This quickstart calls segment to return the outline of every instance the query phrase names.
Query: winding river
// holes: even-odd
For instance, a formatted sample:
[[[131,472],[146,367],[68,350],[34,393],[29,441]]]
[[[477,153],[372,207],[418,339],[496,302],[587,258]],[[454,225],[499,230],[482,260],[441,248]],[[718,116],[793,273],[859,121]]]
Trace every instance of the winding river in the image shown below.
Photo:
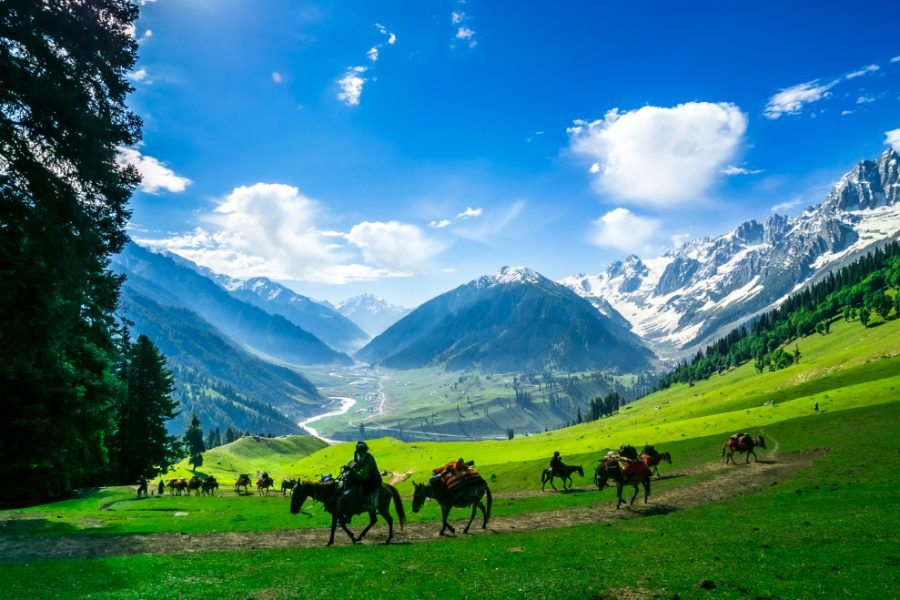
[[[311,435],[331,445],[342,443],[344,442],[340,440],[334,440],[321,436],[316,429],[311,426],[312,423],[330,417],[338,416],[346,413],[357,403],[356,399],[349,397],[339,397],[331,396],[331,400],[339,400],[341,404],[340,408],[332,411],[313,416],[298,423],[302,429]]]

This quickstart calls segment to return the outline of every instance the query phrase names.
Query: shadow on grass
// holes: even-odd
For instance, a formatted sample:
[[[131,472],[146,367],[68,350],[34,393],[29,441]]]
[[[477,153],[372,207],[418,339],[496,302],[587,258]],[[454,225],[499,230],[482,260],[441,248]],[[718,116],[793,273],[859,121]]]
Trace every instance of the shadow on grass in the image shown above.
[[[652,481],[663,481],[680,478],[686,476],[683,474],[673,474],[669,475],[663,475],[656,478]]]
[[[666,515],[675,512],[680,509],[674,506],[665,504],[660,504],[658,505],[649,505],[636,508],[635,507],[631,507],[632,512],[636,512],[644,516]]]

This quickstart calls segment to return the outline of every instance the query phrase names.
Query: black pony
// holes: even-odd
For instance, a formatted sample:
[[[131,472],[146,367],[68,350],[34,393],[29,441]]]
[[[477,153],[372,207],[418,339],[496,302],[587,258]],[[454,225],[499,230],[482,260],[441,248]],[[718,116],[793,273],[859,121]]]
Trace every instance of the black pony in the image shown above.
[[[560,477],[563,482],[563,490],[567,490],[567,481],[569,489],[573,486],[572,474],[577,472],[580,476],[584,477],[583,467],[580,465],[575,466],[563,465],[559,472],[551,467],[543,470],[542,475],[542,491],[544,491],[545,485],[549,482],[552,488],[556,490],[553,480],[556,477]]]
[[[296,484],[291,496],[290,513],[295,514],[302,512],[302,506],[308,497],[322,503],[324,510],[331,515],[331,530],[328,545],[333,545],[336,528],[339,523],[354,544],[361,541],[369,530],[377,522],[376,511],[387,521],[389,529],[387,543],[393,538],[393,519],[390,513],[390,503],[393,499],[402,530],[406,518],[400,495],[396,488],[389,484],[382,482],[377,491],[377,509],[363,505],[354,497],[342,498],[344,488],[335,480],[327,482],[300,481]],[[352,516],[368,512],[370,522],[357,538],[346,526]]]

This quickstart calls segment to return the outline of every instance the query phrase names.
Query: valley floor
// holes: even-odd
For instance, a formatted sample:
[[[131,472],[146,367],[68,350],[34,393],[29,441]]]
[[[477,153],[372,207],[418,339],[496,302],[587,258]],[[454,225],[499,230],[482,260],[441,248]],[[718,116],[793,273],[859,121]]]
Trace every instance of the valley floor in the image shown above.
[[[476,516],[471,531],[478,535],[500,535],[667,514],[763,490],[784,481],[826,454],[825,448],[801,452],[780,453],[777,440],[770,438],[775,445],[768,453],[760,452],[760,462],[747,464],[741,456],[737,465],[726,465],[720,460],[685,469],[668,471],[652,481],[649,503],[643,504],[641,492],[633,506],[616,510],[615,488],[598,492],[595,487],[578,487],[565,492],[531,490],[495,495],[494,500],[523,498],[556,493],[577,494],[602,494],[602,500],[590,506],[509,516],[493,516],[485,533],[480,529],[481,515]],[[328,530],[318,528],[256,532],[227,532],[190,535],[169,533],[113,536],[69,536],[47,539],[0,537],[0,562],[59,558],[85,558],[151,554],[173,554],[218,551],[307,547],[322,546],[328,537]],[[401,532],[395,522],[395,543],[436,541],[439,525],[433,522],[409,523]],[[383,542],[387,535],[387,526],[381,519],[369,533],[366,544]],[[667,482],[691,476],[700,476],[696,483],[667,489]],[[460,532],[466,521],[459,518],[469,515],[468,509],[455,509],[451,515]],[[350,544],[343,532],[337,531],[335,543]],[[357,532],[365,517],[359,515],[354,523]],[[627,486],[622,493],[627,501],[632,493]]]

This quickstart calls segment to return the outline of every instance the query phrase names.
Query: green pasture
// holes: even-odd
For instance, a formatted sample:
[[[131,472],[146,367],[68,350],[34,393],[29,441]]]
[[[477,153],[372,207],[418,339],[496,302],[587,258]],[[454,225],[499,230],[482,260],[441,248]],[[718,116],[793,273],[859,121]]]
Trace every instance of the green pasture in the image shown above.
[[[381,468],[398,480],[410,521],[437,521],[440,514],[432,501],[416,516],[409,509],[412,481],[425,479],[433,467],[460,456],[473,460],[495,492],[495,515],[528,517],[546,511],[614,502],[612,493],[593,490],[589,483],[596,459],[622,443],[651,443],[673,455],[674,465],[661,467],[666,472],[718,460],[727,435],[739,429],[764,434],[778,443],[780,454],[826,448],[822,457],[786,481],[727,500],[712,498],[703,506],[652,516],[516,534],[493,535],[488,533],[425,542],[335,547],[70,560],[11,561],[0,565],[6,594],[34,596],[34,581],[42,582],[38,597],[161,598],[188,581],[194,597],[331,597],[368,598],[391,592],[404,597],[624,597],[818,598],[822,597],[893,598],[900,564],[897,433],[900,420],[900,364],[899,319],[866,330],[857,323],[834,322],[831,334],[800,339],[801,363],[778,372],[757,374],[750,364],[692,386],[680,385],[637,401],[612,417],[553,432],[495,442],[402,443],[389,437],[369,442]],[[285,530],[326,526],[327,518],[320,510],[311,517],[290,515],[286,497],[235,496],[232,476],[243,472],[314,478],[337,469],[352,456],[353,445],[325,446],[309,437],[247,438],[206,453],[199,473],[215,473],[223,485],[221,497],[155,497],[136,501],[130,488],[90,490],[63,502],[0,513],[0,538],[45,539],[166,532],[191,534]],[[510,493],[540,489],[539,475],[554,450],[560,450],[568,464],[583,464],[586,477],[574,479],[582,491],[518,496]],[[693,487],[708,474],[655,481],[654,490]],[[467,588],[434,574],[457,570]],[[704,578],[717,585],[713,593],[697,586]],[[174,474],[190,475],[185,463]]]
[[[828,447],[826,455],[807,469],[765,491],[658,516],[509,535],[479,534],[429,542],[275,550],[255,550],[167,556],[140,556],[79,560],[55,560],[0,564],[5,593],[16,596],[118,598],[163,598],[180,589],[197,598],[332,598],[373,598],[388,593],[402,597],[575,598],[605,597],[716,598],[893,598],[900,560],[898,533],[900,500],[896,493],[897,453],[890,452],[873,461],[873,449],[894,447],[900,404],[895,402],[798,418],[766,426],[767,434],[780,442],[781,453]],[[698,587],[702,580],[710,580],[717,588],[711,593]],[[292,526],[302,526],[301,517],[295,517]]]

